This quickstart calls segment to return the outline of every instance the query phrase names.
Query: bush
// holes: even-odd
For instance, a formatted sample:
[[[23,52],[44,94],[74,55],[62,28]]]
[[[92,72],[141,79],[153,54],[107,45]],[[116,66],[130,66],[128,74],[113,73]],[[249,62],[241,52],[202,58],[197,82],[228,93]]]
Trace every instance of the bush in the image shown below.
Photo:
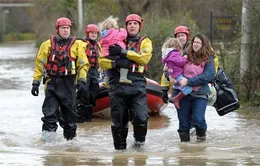
[[[250,94],[250,101],[249,99],[250,103],[249,102],[250,106],[252,106],[259,107],[260,105],[260,90],[256,90]]]
[[[3,41],[7,42],[12,41],[20,41],[31,40],[35,40],[35,35],[32,33],[22,33],[12,32],[14,33],[10,33],[5,36],[4,35]]]

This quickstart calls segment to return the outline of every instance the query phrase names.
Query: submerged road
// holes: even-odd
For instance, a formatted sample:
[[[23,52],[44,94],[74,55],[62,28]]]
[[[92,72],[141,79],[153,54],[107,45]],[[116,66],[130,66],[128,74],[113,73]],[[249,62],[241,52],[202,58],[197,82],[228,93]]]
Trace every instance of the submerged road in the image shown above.
[[[41,137],[41,116],[42,118],[41,108],[44,97],[43,86],[40,87],[40,95],[37,97],[32,96],[30,92],[34,65],[34,60],[37,50],[34,46],[34,43],[18,43],[14,44],[0,45],[0,110],[1,114],[0,119],[0,165],[32,165],[39,166],[60,165],[64,166],[79,165],[116,165],[120,166],[125,165],[145,165],[150,166],[155,165],[159,166],[168,165],[210,165],[214,166],[219,165],[223,166],[246,165],[260,165],[260,120],[252,115],[244,117],[236,112],[230,113],[222,117],[218,115],[213,107],[208,107],[206,114],[206,119],[208,124],[207,139],[206,143],[197,143],[195,136],[191,138],[191,143],[180,143],[177,131],[178,125],[178,120],[176,115],[176,111],[173,105],[169,105],[161,111],[160,116],[150,117],[146,144],[143,151],[136,151],[131,148],[133,141],[133,132],[131,127],[127,138],[128,144],[127,150],[123,151],[115,151],[113,148],[113,142],[110,128],[111,122],[109,119],[102,119],[96,118],[90,123],[78,124],[77,138],[71,141],[66,141],[62,135],[62,129],[58,128],[55,141],[51,142],[44,142]]]

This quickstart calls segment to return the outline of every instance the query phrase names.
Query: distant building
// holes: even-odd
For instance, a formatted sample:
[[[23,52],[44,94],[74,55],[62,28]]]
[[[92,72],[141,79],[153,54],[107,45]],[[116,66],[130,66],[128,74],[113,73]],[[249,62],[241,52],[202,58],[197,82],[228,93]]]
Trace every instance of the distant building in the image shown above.
[[[16,33],[33,32],[34,30],[31,17],[29,13],[29,9],[34,6],[34,1],[36,0],[0,0],[0,26],[0,34],[6,33],[4,34],[12,33],[12,32]]]

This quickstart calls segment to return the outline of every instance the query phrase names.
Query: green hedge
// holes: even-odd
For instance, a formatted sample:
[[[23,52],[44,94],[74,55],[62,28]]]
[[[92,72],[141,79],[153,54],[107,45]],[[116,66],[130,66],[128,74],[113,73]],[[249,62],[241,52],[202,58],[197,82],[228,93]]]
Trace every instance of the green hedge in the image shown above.
[[[5,42],[14,41],[22,41],[31,40],[35,40],[35,34],[33,33],[22,33],[12,32],[14,33],[10,33],[3,37],[3,41]]]

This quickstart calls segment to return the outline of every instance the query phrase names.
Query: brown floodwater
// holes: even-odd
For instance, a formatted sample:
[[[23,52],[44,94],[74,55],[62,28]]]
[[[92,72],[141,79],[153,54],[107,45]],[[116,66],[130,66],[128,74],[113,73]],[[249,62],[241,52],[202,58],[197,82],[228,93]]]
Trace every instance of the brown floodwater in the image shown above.
[[[122,151],[115,151],[113,147],[113,142],[110,128],[111,124],[111,119],[94,118],[91,123],[78,124],[77,137],[71,141],[66,141],[62,135],[62,129],[59,127],[56,134],[53,135],[53,141],[49,142],[43,141],[41,130],[41,116],[42,118],[41,108],[44,97],[43,90],[43,86],[40,87],[40,94],[37,98],[30,94],[31,85],[34,65],[33,61],[37,51],[34,47],[34,43],[19,43],[0,45],[0,113],[0,165],[9,165],[62,166],[81,166],[85,165],[124,166],[140,165],[147,166],[181,165],[218,166],[251,165],[260,165],[260,119],[252,115],[246,117],[236,112],[232,112],[220,118],[213,107],[207,107],[206,118],[208,124],[207,141],[203,143],[197,143],[195,136],[191,136],[191,142],[187,143],[180,143],[177,131],[178,127],[178,121],[175,108],[170,104],[163,109],[159,115],[150,117],[149,119],[146,143],[142,151],[137,151],[130,146],[134,143],[132,127],[131,124],[127,140],[128,145],[126,150]]]

